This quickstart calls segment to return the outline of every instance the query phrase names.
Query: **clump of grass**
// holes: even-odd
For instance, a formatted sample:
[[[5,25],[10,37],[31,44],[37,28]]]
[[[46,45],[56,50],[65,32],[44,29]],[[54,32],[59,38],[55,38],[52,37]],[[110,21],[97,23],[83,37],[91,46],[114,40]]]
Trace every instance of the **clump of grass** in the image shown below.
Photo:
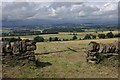
[[[118,65],[118,58],[115,56],[113,56],[109,58],[104,58],[99,64],[99,66],[108,66],[117,67]]]

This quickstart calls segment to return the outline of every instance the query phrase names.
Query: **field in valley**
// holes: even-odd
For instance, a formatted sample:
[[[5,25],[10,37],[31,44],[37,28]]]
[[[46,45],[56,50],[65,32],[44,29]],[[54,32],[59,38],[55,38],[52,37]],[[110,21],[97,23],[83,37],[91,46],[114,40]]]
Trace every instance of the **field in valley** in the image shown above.
[[[85,49],[90,41],[93,41],[105,43],[110,43],[116,41],[114,40],[118,40],[117,38],[113,38],[111,39],[105,39],[87,40],[82,40],[70,41],[52,42],[41,42],[37,43],[37,50],[35,51],[37,54],[41,54],[41,55],[36,55],[36,59],[37,59],[41,62],[38,67],[32,66],[26,66],[28,65],[23,66],[7,67],[5,66],[7,65],[3,65],[3,75],[4,77],[29,78],[117,78],[118,76],[118,68],[116,67],[117,63],[117,60],[112,60],[112,58],[104,61],[99,64],[91,64],[86,62],[86,56]],[[46,53],[44,54],[41,53]]]
[[[61,32],[58,34],[51,34],[37,35],[32,35],[24,36],[20,36],[22,39],[32,39],[37,36],[40,36],[44,38],[45,39],[49,39],[51,37],[58,37],[60,39],[72,39],[73,35],[70,35],[73,33],[67,32]],[[90,31],[92,32],[89,31],[87,32],[77,32],[77,35],[76,35],[78,38],[79,40],[80,38],[83,39],[86,34],[91,34],[96,35],[101,34],[105,34],[111,31],[105,31],[101,32],[101,31],[96,33],[96,31]],[[118,33],[117,29],[116,31],[112,31],[113,34],[118,34]],[[8,37],[12,37],[17,38],[19,36],[10,36]]]
[[[58,34],[49,34],[43,35],[39,35],[40,36],[44,37],[45,39],[49,39],[49,37],[58,37],[60,39],[72,39],[73,35],[69,35],[73,33],[67,32],[61,32]],[[94,34],[92,35],[105,34],[109,32],[110,31],[106,31],[102,32],[96,32],[98,33],[94,32],[77,32],[77,36],[79,40],[80,38],[83,39],[86,34]],[[33,38],[37,36],[37,35],[32,35],[34,36],[22,36],[20,37],[24,39],[25,37],[25,39],[28,38]],[[113,31],[112,30],[113,34],[117,34],[119,32],[117,31]]]

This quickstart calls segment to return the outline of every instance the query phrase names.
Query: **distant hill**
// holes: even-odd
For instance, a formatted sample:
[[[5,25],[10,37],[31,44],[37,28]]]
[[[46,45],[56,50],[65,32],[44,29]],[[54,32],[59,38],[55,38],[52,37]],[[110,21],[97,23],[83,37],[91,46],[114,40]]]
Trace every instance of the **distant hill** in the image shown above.
[[[36,26],[44,26],[42,25],[46,26],[44,25],[49,26],[47,25],[51,26],[52,24],[53,28],[55,26],[67,26],[74,25],[72,26],[76,25],[85,24],[86,26],[101,25],[116,25],[118,21],[115,20],[111,21],[104,21],[90,20],[85,20],[87,21],[81,20],[62,20],[64,19],[60,20],[44,20],[41,19],[37,20],[10,20],[12,21],[4,20],[2,22],[2,26],[7,26],[11,27],[16,26],[30,26],[28,27],[33,26],[31,27]]]

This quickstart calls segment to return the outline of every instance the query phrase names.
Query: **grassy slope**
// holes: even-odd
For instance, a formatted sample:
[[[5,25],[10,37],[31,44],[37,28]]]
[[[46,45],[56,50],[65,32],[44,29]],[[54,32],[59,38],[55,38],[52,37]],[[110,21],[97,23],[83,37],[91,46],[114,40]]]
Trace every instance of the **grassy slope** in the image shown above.
[[[103,64],[97,64],[99,65],[91,64],[86,63],[86,59],[85,57],[86,55],[84,51],[85,51],[85,48],[87,45],[91,40],[80,40],[81,41],[73,41],[55,42],[45,42],[37,43],[37,47],[38,47],[36,51],[38,53],[42,53],[51,52],[53,53],[42,55],[36,56],[36,57],[41,63],[39,67],[30,66],[26,66],[20,67],[21,66],[11,67],[5,67],[5,64],[3,67],[3,73],[4,77],[19,77],[21,78],[34,77],[32,78],[36,77],[40,78],[41,77],[55,77],[59,78],[62,77],[68,78],[66,77],[75,78],[92,78],[96,77],[101,78],[113,78],[118,76],[118,72],[117,68],[110,64],[109,65],[109,61]],[[116,38],[112,38],[114,39],[110,39],[92,40],[93,41],[108,43],[112,42],[118,39]],[[65,52],[64,50],[69,50]],[[62,52],[57,52],[57,51],[61,51]]]

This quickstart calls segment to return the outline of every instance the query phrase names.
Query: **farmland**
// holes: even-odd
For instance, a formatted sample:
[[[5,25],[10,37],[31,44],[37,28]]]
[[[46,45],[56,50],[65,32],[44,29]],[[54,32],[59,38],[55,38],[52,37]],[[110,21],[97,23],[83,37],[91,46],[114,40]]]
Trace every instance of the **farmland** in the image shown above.
[[[80,40],[72,41],[50,42],[41,42],[37,43],[37,50],[35,51],[37,54],[41,54],[42,55],[36,55],[36,60],[37,58],[40,62],[39,66],[35,67],[36,66],[26,66],[28,65],[23,66],[7,67],[7,65],[3,65],[3,75],[4,77],[25,78],[117,78],[118,76],[118,67],[116,67],[116,66],[118,62],[117,60],[113,60],[113,58],[111,58],[102,62],[99,64],[90,64],[86,62],[86,56],[85,49],[90,41],[93,41],[105,43],[110,43],[116,41],[114,40],[118,40],[117,38],[113,38],[111,39],[105,39],[87,40]],[[67,33],[63,33],[60,35],[65,34]],[[83,35],[82,33],[78,33],[81,35],[81,34]],[[40,53],[45,53],[43,55]]]
[[[20,36],[22,39],[32,39],[37,36],[40,36],[46,38],[44,39],[49,39],[49,37],[57,37],[61,39],[70,39],[74,36],[69,32],[59,32],[59,34],[50,34],[36,35],[32,35],[24,36]],[[85,38],[83,37],[87,34],[99,35],[97,34],[105,34],[111,31],[105,31],[101,32],[101,31],[96,33],[96,31],[92,32],[94,31],[89,31],[87,32],[77,32],[77,36],[79,40],[79,38]],[[112,31],[113,34],[118,34],[118,33],[117,29],[116,31]],[[6,36],[9,37],[13,37],[17,38],[18,36]]]

